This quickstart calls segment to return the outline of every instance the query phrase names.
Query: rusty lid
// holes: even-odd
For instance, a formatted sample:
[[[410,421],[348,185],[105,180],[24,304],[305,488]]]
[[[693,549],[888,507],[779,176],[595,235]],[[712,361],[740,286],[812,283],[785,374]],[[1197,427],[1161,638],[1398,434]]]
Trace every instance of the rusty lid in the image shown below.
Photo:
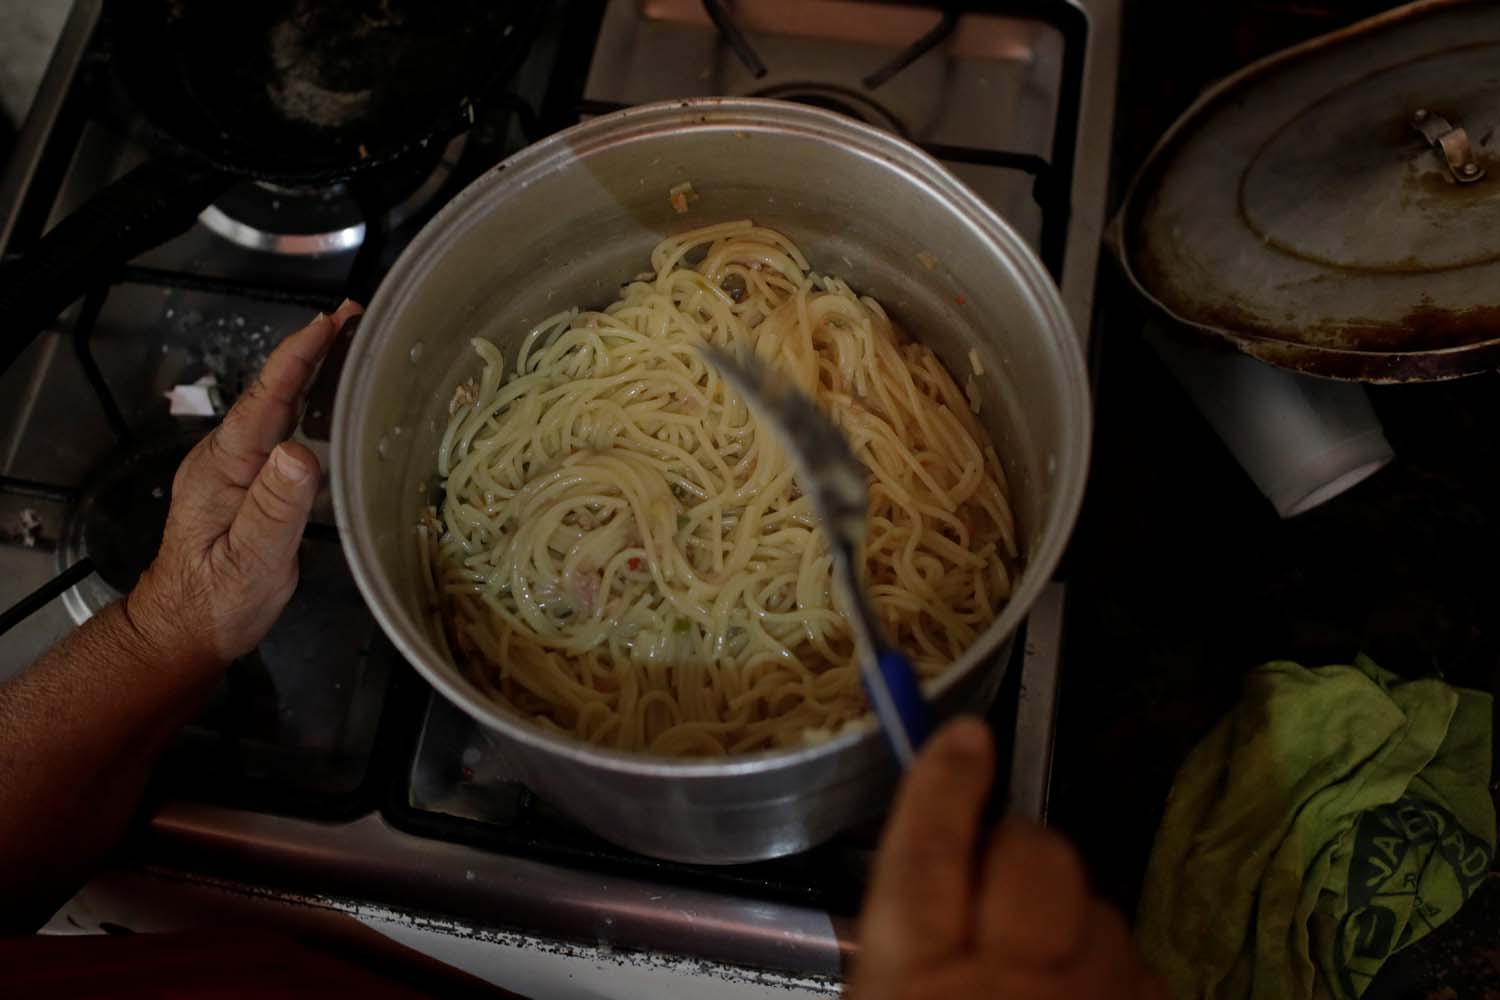
[[[1341,378],[1388,382],[1454,377],[1500,366],[1500,5],[1490,0],[1430,0],[1406,6],[1255,63],[1205,94],[1169,131],[1133,182],[1112,237],[1129,277],[1148,298],[1180,323],[1230,340],[1250,354],[1287,368]]]

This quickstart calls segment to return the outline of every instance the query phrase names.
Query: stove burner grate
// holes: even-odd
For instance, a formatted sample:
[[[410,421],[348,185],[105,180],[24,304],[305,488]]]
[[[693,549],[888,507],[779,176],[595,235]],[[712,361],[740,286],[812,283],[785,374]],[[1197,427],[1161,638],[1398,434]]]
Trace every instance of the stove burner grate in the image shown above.
[[[750,96],[780,99],[826,109],[906,137],[910,134],[905,124],[891,111],[873,99],[853,89],[817,82],[792,82],[766,87],[753,92]]]
[[[943,9],[939,20],[931,29],[895,55],[885,64],[863,77],[861,81],[866,88],[874,90],[886,83],[951,36],[958,25],[959,13],[952,9]],[[703,0],[704,9],[726,43],[751,75],[757,79],[763,78],[769,70],[749,40],[739,28],[721,0]],[[834,107],[829,109],[842,112],[841,108]]]
[[[343,183],[324,188],[296,189],[251,180],[236,185],[199,215],[199,222],[216,235],[244,248],[286,256],[303,256],[348,251],[363,245],[367,234],[366,218],[378,215],[388,231],[409,220],[437,197],[454,171],[467,143],[467,131],[431,154],[394,164],[380,175],[361,179],[356,186]]]
[[[940,15],[931,29],[859,81],[866,91],[875,91],[953,35],[965,12],[1031,19],[1050,25],[1060,36],[1063,44],[1055,125],[1050,152],[1046,156],[1012,150],[912,140],[925,152],[943,162],[1021,171],[1033,177],[1032,195],[1042,212],[1039,255],[1054,280],[1061,281],[1067,239],[1072,212],[1071,198],[1089,26],[1087,14],[1074,0],[946,0],[940,3],[910,4],[933,9]],[[908,127],[869,94],[836,85],[794,83],[762,88],[749,96],[781,98],[828,109],[912,138]],[[702,0],[704,8],[723,41],[756,80],[771,72],[734,19],[723,0]],[[581,115],[601,115],[634,107],[631,102],[583,98],[573,108]]]

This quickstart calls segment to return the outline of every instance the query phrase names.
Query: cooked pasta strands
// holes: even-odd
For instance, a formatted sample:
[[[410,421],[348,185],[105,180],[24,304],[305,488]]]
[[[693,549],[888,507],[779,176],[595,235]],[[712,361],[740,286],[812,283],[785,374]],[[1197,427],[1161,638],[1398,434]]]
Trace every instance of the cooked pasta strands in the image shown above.
[[[826,737],[867,715],[846,621],[836,603],[828,549],[783,449],[696,350],[702,343],[750,351],[813,397],[845,431],[871,476],[871,524],[863,567],[877,613],[923,677],[935,677],[984,631],[1009,596],[1015,532],[1003,474],[958,385],[929,349],[902,336],[879,305],[835,278],[813,274],[802,252],[783,235],[745,220],[706,227],[663,240],[651,254],[653,273],[623,285],[620,299],[599,311],[566,310],[528,331],[509,370],[491,342],[475,340],[481,375],[457,390],[436,463],[446,491],[419,528],[420,560],[433,609],[455,658],[486,694],[526,717],[585,741],[627,750],[696,756],[746,752]]]

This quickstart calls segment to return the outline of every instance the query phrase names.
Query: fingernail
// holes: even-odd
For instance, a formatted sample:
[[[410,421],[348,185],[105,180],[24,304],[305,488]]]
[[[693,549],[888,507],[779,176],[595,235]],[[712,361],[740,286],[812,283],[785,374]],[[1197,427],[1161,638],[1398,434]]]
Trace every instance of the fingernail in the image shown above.
[[[944,753],[955,758],[976,759],[987,757],[991,753],[990,738],[987,726],[979,719],[971,717],[962,717],[946,725],[939,735]]]
[[[293,483],[299,483],[308,478],[311,470],[302,460],[289,452],[285,447],[278,445],[272,453],[271,460],[277,473],[286,480]]]
[[[350,324],[362,313],[362,307],[351,299],[345,298],[335,313],[335,325],[339,334],[353,333]]]

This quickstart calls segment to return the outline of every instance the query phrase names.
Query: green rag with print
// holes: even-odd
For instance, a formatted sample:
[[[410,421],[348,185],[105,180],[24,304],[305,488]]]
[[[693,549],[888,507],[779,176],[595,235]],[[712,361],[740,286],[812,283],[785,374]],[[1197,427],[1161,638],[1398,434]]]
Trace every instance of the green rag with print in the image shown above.
[[[1452,687],[1435,679],[1405,681],[1361,657],[1353,664],[1309,669],[1289,661],[1265,664],[1250,673],[1240,704],[1193,750],[1177,776],[1150,860],[1138,922],[1138,937],[1148,961],[1167,981],[1176,1000],[1358,998],[1388,956],[1446,921],[1485,878],[1495,847],[1495,812],[1488,790],[1491,756],[1491,700],[1489,694]]]

